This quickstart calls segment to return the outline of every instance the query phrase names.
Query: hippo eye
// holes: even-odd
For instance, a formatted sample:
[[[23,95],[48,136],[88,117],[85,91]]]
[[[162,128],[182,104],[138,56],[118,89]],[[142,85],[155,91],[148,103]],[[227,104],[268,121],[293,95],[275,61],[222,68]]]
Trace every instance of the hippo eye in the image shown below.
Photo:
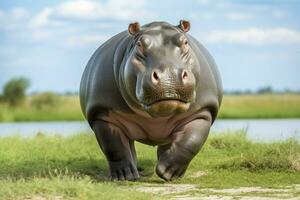
[[[181,44],[181,47],[182,53],[186,54],[187,53],[189,48],[187,39],[184,39]]]
[[[144,54],[144,48],[141,41],[138,41],[137,44],[136,44],[138,49],[141,54]]]

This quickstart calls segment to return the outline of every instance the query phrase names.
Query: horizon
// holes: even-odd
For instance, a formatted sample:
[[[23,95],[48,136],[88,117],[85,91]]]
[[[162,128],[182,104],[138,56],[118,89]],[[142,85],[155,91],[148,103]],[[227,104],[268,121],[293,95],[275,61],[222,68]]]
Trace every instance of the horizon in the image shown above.
[[[6,82],[12,78],[22,76],[32,81],[28,93],[36,92],[49,91],[60,93],[78,91],[81,76],[86,64],[93,53],[104,41],[118,33],[127,29],[128,24],[133,21],[139,21],[141,25],[154,21],[166,21],[174,25],[178,24],[180,19],[190,20],[191,24],[190,34],[197,38],[208,50],[214,58],[218,66],[222,78],[224,91],[255,91],[263,87],[270,87],[275,91],[282,91],[288,89],[295,91],[300,91],[300,81],[298,77],[300,73],[300,12],[300,3],[292,0],[264,1],[228,1],[222,0],[214,1],[206,0],[190,1],[186,2],[182,0],[174,2],[170,1],[153,1],[113,0],[97,1],[89,0],[32,2],[28,0],[24,1],[16,1],[0,2],[0,62],[0,92]]]

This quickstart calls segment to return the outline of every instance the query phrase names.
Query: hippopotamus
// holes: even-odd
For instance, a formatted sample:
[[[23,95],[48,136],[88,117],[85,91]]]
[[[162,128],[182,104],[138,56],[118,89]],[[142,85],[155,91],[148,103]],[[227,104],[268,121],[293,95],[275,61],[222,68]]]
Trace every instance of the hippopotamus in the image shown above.
[[[109,176],[111,180],[129,180],[133,181],[139,179],[139,171],[137,165],[137,158],[134,143],[136,141],[157,147],[157,157],[156,174],[161,178],[168,181],[183,177],[191,161],[199,151],[207,139],[211,126],[216,118],[222,99],[222,86],[220,76],[215,61],[203,45],[198,42],[194,37],[187,33],[192,26],[188,20],[180,20],[179,25],[172,25],[166,22],[153,22],[142,26],[137,22],[129,24],[128,29],[114,36],[102,44],[91,57],[83,73],[80,86],[80,102],[83,113],[94,133],[98,143],[108,162],[109,170]]]

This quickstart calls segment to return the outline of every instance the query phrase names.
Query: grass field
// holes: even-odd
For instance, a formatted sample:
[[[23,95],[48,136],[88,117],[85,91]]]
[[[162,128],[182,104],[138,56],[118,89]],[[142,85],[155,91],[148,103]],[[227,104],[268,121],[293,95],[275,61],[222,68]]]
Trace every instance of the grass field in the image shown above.
[[[287,95],[228,95],[224,96],[223,103],[219,114],[219,118],[300,118],[300,95],[290,95],[286,94]],[[21,106],[12,108],[3,103],[0,103],[0,122],[3,121],[64,121],[83,120],[83,118],[79,103],[79,98],[76,96],[61,96],[57,105],[46,109],[36,109],[31,104],[32,97],[28,97],[26,102]]]
[[[106,182],[106,176],[108,172],[107,164],[92,134],[80,134],[68,137],[56,136],[47,136],[40,134],[33,138],[23,138],[16,136],[0,138],[0,199],[122,199],[188,199],[188,197],[222,197],[226,196],[245,197],[257,196],[279,198],[300,198],[300,143],[293,139],[281,142],[263,143],[248,141],[246,134],[242,133],[229,133],[222,135],[211,135],[201,151],[191,163],[184,178],[171,183],[165,183],[154,174],[156,159],[155,147],[147,146],[137,143],[137,149],[140,167],[144,169],[141,173],[141,180],[137,182]]]
[[[300,95],[290,95],[286,94],[284,95],[240,95],[242,96],[228,95],[224,96],[223,103],[219,114],[219,118],[300,118]]]
[[[4,103],[0,104],[0,121],[7,121],[5,122],[13,121],[17,121],[15,122],[22,121],[69,121],[82,120],[84,119],[80,108],[79,100],[79,96],[59,96],[59,100],[58,104],[52,107],[47,107],[42,109],[38,109],[32,106],[32,101],[33,97],[27,97],[26,101],[23,105],[15,107],[11,107]]]

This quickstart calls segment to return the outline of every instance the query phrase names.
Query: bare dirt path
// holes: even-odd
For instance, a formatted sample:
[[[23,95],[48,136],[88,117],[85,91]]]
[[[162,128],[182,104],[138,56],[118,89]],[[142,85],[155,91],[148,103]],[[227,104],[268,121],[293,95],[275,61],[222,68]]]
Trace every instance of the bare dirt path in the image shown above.
[[[154,194],[161,196],[163,198],[178,200],[210,200],[214,199],[221,200],[234,200],[238,199],[245,200],[279,200],[283,199],[294,200],[300,200],[300,185],[292,185],[287,187],[277,188],[248,187],[232,188],[226,189],[204,188],[198,188],[197,185],[189,184],[166,184],[162,185],[150,184],[145,184],[141,186],[134,187],[134,191],[135,190],[142,192]]]

